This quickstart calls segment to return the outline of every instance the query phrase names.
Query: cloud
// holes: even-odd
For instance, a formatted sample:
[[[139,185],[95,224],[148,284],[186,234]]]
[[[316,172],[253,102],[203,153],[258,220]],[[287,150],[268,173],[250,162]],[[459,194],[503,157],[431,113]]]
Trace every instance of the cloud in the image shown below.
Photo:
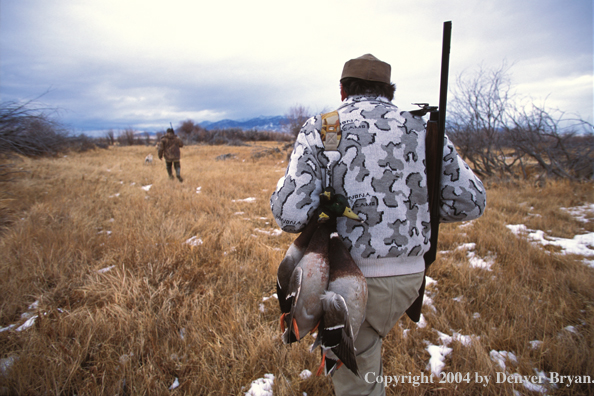
[[[338,81],[344,61],[369,52],[392,65],[392,78],[397,86],[395,103],[407,110],[412,102],[437,102],[438,94],[442,25],[445,20],[453,21],[450,81],[463,71],[482,64],[496,67],[506,60],[512,65],[513,81],[526,94],[534,94],[561,108],[575,111],[592,121],[592,85],[579,86],[592,80],[592,2],[521,2],[506,0],[496,2],[454,1],[398,2],[379,0],[362,2],[351,0],[322,2],[309,0],[293,3],[268,0],[240,1],[129,1],[103,0],[99,2],[22,0],[18,2],[3,1],[0,17],[0,93],[3,100],[33,98],[50,89],[42,99],[49,104],[64,109],[63,118],[66,123],[81,130],[133,127],[152,130],[190,118],[197,122],[285,114],[291,106],[300,103],[315,111],[336,107],[340,104]]]

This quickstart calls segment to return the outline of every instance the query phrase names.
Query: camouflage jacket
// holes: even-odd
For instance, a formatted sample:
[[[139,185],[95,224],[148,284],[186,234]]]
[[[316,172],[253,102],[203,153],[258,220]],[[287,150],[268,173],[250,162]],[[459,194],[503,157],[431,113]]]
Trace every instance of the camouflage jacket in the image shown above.
[[[179,161],[181,157],[180,148],[183,147],[183,143],[179,137],[172,133],[166,133],[161,139],[158,146],[158,155],[160,159],[164,156],[166,161]]]
[[[393,276],[422,272],[425,267],[423,255],[430,247],[430,221],[425,163],[425,124],[423,120],[399,109],[384,97],[352,96],[345,100],[338,110],[342,135],[337,151],[325,151],[320,134],[321,116],[312,117],[304,124],[298,136],[285,174],[278,182],[270,201],[272,212],[279,226],[286,232],[299,232],[313,216],[324,184],[331,186],[339,193],[347,197],[354,212],[364,219],[364,224],[340,216],[337,222],[337,230],[355,261],[367,277]],[[457,153],[455,146],[446,138],[444,145],[441,185],[441,222],[451,222],[475,219],[482,215],[486,204],[486,192],[481,182]]]

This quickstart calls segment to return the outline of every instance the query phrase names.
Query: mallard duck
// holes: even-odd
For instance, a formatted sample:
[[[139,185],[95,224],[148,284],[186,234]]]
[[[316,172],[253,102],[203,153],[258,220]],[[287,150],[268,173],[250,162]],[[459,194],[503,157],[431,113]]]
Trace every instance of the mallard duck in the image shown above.
[[[282,315],[280,321],[284,343],[291,343],[299,340],[308,333],[317,328],[322,313],[321,296],[328,286],[329,266],[328,250],[330,234],[336,230],[336,217],[343,215],[361,221],[359,217],[348,207],[348,202],[344,196],[335,194],[333,189],[326,189],[320,196],[320,205],[317,218],[313,218],[301,234],[289,248],[277,272],[277,294]],[[301,253],[307,242],[307,247],[305,253]]]
[[[310,221],[302,232],[289,247],[277,270],[277,295],[281,312],[281,328],[284,333],[285,329],[285,316],[291,311],[292,299],[287,299],[289,285],[291,277],[295,268],[303,257],[308,246],[311,238],[317,228],[317,221]]]
[[[293,271],[288,285],[286,300],[292,304],[288,314],[284,314],[281,320],[286,326],[283,335],[283,343],[290,343],[297,341],[316,328],[322,315],[322,308],[320,297],[327,288],[329,275],[329,264],[328,251],[331,228],[326,224],[322,224],[317,227],[311,238],[305,254]]]
[[[357,376],[358,373],[354,344],[360,327],[364,320],[368,293],[366,280],[337,233],[334,232],[331,236],[329,244],[329,264],[330,268],[328,288],[321,298],[323,312],[316,340],[312,346],[312,352],[319,344],[322,351],[322,361],[316,374],[331,374],[343,364]]]

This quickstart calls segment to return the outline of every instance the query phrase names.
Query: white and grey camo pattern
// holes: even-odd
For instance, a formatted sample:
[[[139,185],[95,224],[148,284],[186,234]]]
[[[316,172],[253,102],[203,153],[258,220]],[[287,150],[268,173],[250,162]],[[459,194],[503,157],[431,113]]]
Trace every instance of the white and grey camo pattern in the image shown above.
[[[338,219],[337,230],[351,254],[366,276],[389,276],[424,271],[423,255],[429,248],[430,229],[425,161],[425,125],[422,119],[400,110],[386,99],[379,97],[353,96],[346,99],[338,110],[343,135],[337,151],[325,151],[320,135],[321,116],[312,117],[303,126],[297,138],[286,173],[279,181],[271,199],[271,208],[278,225],[286,232],[299,232],[313,216],[322,190],[323,179],[339,193],[347,197],[352,208],[365,222],[361,223],[342,217]],[[447,136],[444,147],[441,186],[441,222],[469,221],[482,216],[486,203],[486,194],[482,183],[459,156]]]

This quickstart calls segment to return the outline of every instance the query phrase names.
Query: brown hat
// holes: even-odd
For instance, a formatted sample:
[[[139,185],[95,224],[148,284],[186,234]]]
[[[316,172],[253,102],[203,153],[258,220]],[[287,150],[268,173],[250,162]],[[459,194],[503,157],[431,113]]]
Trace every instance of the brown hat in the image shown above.
[[[370,54],[364,54],[366,55],[347,61],[344,66],[341,78],[350,77],[371,81],[383,82],[389,84],[390,84],[391,70],[391,66],[387,63],[380,60]]]

